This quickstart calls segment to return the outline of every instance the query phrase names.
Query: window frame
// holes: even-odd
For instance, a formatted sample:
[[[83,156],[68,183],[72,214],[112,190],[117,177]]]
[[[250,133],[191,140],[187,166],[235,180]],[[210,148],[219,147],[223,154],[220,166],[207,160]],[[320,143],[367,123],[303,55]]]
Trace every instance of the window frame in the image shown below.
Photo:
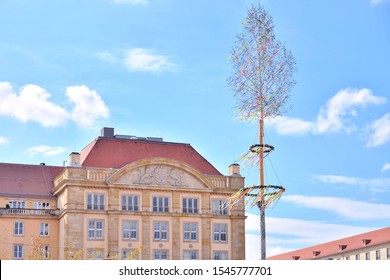
[[[169,222],[167,221],[154,221],[153,224],[153,240],[156,241],[169,241]],[[165,235],[165,239],[164,237]]]
[[[40,223],[39,236],[42,237],[49,237],[50,235],[50,224],[47,222],[42,222]],[[46,229],[44,225],[47,225],[47,227]],[[43,225],[43,229],[42,227]]]
[[[199,214],[199,198],[197,197],[183,197],[182,200],[182,213],[187,214]]]
[[[104,240],[104,220],[100,219],[88,219],[88,232],[87,230],[88,236],[88,240],[96,240],[101,241],[99,240]],[[98,227],[99,224],[101,224],[101,227]],[[93,227],[91,227],[91,222],[93,225]],[[93,236],[91,236],[91,233],[93,233]],[[98,236],[98,233],[100,233],[100,236]]]
[[[22,244],[14,244],[13,247],[13,259],[24,259],[24,245]]]
[[[123,220],[122,225],[122,240],[138,240],[138,221],[136,220]],[[134,227],[135,225],[135,229]]]
[[[198,223],[194,222],[184,222],[183,225],[183,241],[186,242],[197,242],[198,240]]]
[[[226,251],[219,250],[217,251],[213,251],[213,260],[228,260],[228,252]],[[215,257],[219,256],[218,257],[218,258]]]
[[[170,211],[170,197],[168,196],[163,196],[155,195],[157,196],[152,196],[152,212],[157,213],[169,213]]]
[[[216,243],[228,243],[228,224],[226,223],[214,223],[213,226],[213,241]]]
[[[140,196],[137,194],[122,194],[121,199],[121,210],[123,211],[132,212],[136,212],[140,211]]]
[[[14,224],[14,232],[13,232],[15,237],[23,237],[24,235],[24,222],[20,221],[15,221]]]
[[[89,210],[100,211],[104,211],[106,207],[105,206],[105,194],[101,193],[97,193],[89,192],[91,193],[87,193],[87,198],[86,209]]]
[[[183,253],[183,260],[196,260],[200,259],[198,257],[199,254],[198,250],[184,250]]]
[[[216,199],[212,199],[212,213],[213,215],[222,216],[228,216],[229,214],[229,212],[227,208],[225,207],[222,208],[222,206],[227,202],[223,199],[219,198],[214,198]]]
[[[153,253],[153,260],[169,260],[169,250],[154,250]]]

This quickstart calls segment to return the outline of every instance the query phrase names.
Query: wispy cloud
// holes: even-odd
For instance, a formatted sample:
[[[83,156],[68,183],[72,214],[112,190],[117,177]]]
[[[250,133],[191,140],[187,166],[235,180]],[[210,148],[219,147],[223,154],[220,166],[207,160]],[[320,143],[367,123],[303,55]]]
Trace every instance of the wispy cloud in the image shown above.
[[[34,156],[38,154],[42,154],[44,156],[54,156],[62,153],[67,149],[63,147],[52,147],[44,145],[41,145],[39,146],[32,147],[28,149],[28,153],[32,156]]]
[[[169,56],[160,54],[155,50],[151,49],[137,48],[131,48],[133,49],[117,50],[110,52],[101,52],[96,54],[96,57],[105,62],[116,64],[121,64],[128,70],[132,72],[148,72],[152,73],[171,72],[177,69],[177,65],[171,61],[171,59]]]
[[[357,116],[357,108],[363,108],[369,105],[379,105],[386,102],[386,98],[373,95],[372,91],[366,88],[360,89],[352,89],[349,88],[341,90],[335,95],[327,101],[326,105],[322,106],[315,121],[306,121],[298,118],[278,117],[268,123],[274,126],[278,133],[283,134],[305,134],[310,133],[314,134],[333,133],[343,131],[349,133],[357,129],[354,125],[349,124],[349,118]],[[383,127],[387,128],[387,117],[375,126],[375,123],[372,128],[376,131],[379,126],[382,128],[381,133],[377,138],[383,142],[386,138],[387,134],[383,135]]]
[[[104,118],[108,117],[108,109],[101,98],[96,92],[89,89],[85,86],[75,86],[67,88],[67,96],[70,102],[74,104],[74,108],[70,111],[63,107],[50,101],[51,94],[41,87],[33,84],[26,85],[21,88],[19,92],[15,92],[11,84],[7,82],[0,82],[0,115],[9,116],[23,122],[32,121],[36,122],[45,127],[54,127],[66,124],[68,120],[72,120],[82,127],[94,124],[100,118]]]
[[[314,179],[315,178],[325,183],[336,184],[349,185],[357,187],[367,187],[370,191],[375,192],[385,192],[390,190],[390,178],[381,178],[367,179],[363,178],[353,177],[334,175],[314,175]]]
[[[376,120],[371,124],[369,125],[367,134],[368,136],[367,147],[374,147],[379,146],[389,141],[390,139],[390,113],[388,113]]]
[[[388,204],[371,203],[363,201],[358,201],[345,198],[333,197],[320,197],[297,195],[290,195],[282,197],[282,200],[286,202],[290,202],[295,204],[299,206],[315,209],[322,210],[336,214],[348,219],[355,220],[377,220],[390,219],[390,205]]]
[[[141,5],[145,5],[149,3],[149,0],[113,0],[114,3],[120,4],[124,4]]]
[[[267,233],[267,256],[271,256],[289,251],[306,247],[354,235],[373,230],[375,228],[365,227],[359,227],[328,223],[321,221],[300,220],[300,219],[281,218],[267,217],[266,221]],[[259,216],[252,214],[247,214],[248,218],[246,220],[246,259],[259,259],[260,255],[259,250],[260,246],[259,235]]]
[[[390,170],[390,163],[385,163],[381,170],[383,172],[389,170]]]
[[[0,145],[3,145],[8,143],[9,142],[7,138],[3,137],[0,137]]]
[[[388,2],[386,3],[390,2],[389,0],[370,0],[370,4],[371,6],[375,6]]]
[[[130,71],[158,72],[165,71],[171,71],[177,66],[171,62],[168,56],[161,55],[157,54],[154,50],[138,48],[134,48],[127,51],[125,60],[125,64]]]

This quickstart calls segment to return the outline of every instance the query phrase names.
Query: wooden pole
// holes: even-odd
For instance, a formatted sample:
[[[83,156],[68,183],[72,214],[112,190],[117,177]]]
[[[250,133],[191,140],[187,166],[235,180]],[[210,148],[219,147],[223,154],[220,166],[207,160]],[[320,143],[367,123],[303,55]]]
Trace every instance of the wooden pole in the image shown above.
[[[262,187],[260,190],[260,200],[257,205],[259,209],[260,213],[260,247],[261,253],[260,251],[261,260],[265,260],[266,258],[266,235],[265,218],[264,195],[264,190]],[[259,166],[260,186],[264,186],[264,151],[263,147],[264,143],[264,120],[262,116],[261,117],[259,121],[259,142],[260,146],[259,159]]]

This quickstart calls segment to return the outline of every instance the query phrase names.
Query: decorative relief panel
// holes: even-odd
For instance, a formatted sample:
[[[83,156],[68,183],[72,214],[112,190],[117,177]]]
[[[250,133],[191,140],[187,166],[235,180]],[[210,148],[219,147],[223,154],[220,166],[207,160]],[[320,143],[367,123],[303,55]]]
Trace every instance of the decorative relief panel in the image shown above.
[[[138,174],[138,178],[132,182],[133,184],[148,185],[162,185],[181,186],[185,186],[184,177],[184,172],[174,167],[160,166],[148,166],[141,168],[137,169]]]
[[[164,186],[183,187],[194,188],[205,188],[204,184],[198,179],[190,173],[179,168],[173,166],[163,165],[150,165],[141,167],[134,169],[123,175],[115,182],[119,183],[123,183],[133,185],[143,185],[147,186],[151,185]]]

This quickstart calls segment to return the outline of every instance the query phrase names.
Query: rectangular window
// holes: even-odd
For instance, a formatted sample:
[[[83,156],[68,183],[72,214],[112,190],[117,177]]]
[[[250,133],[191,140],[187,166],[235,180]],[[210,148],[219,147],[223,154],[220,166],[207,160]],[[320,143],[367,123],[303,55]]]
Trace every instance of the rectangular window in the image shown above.
[[[198,198],[183,198],[182,201],[182,212],[185,213],[193,214],[197,214],[199,213],[198,202]]]
[[[104,194],[97,194],[89,193],[87,196],[87,209],[90,210],[104,210],[105,206],[105,198]]]
[[[164,240],[164,241],[168,240],[168,222],[154,222],[154,240]]]
[[[370,260],[370,252],[366,252],[365,254],[366,260]]]
[[[103,260],[104,256],[104,250],[99,248],[100,249],[88,248],[87,249],[87,258],[90,260]]]
[[[381,258],[381,254],[380,250],[376,250],[376,260],[380,260]]]
[[[89,220],[88,223],[88,239],[93,240],[99,240],[103,239],[103,221],[99,220]]]
[[[227,242],[227,224],[214,224],[214,229],[213,240],[216,242]]]
[[[23,245],[14,245],[13,248],[13,255],[14,259],[23,259]]]
[[[184,223],[184,241],[197,241],[197,223]]]
[[[49,224],[47,223],[40,223],[40,236],[49,236]]]
[[[198,251],[186,250],[183,253],[183,259],[186,260],[197,260],[198,258]]]
[[[135,211],[139,211],[139,196],[137,195],[122,195],[122,210],[125,211],[129,211],[133,212]]]
[[[123,221],[123,239],[126,240],[136,240],[137,238],[137,234],[138,222],[136,221]]]
[[[42,248],[42,254],[45,259],[48,259],[50,256],[49,245],[43,245]]]
[[[139,258],[139,252],[136,252],[139,250],[133,249],[123,249],[122,252],[122,259],[125,260],[138,260]]]
[[[390,259],[390,248],[387,248],[386,251],[387,259]]]
[[[226,201],[224,200],[212,200],[212,211],[213,215],[227,216],[228,215],[228,211],[226,207]]]
[[[50,209],[50,203],[46,202],[34,202],[34,209]]]
[[[227,252],[225,251],[214,251],[213,254],[213,259],[216,260],[227,260]]]
[[[169,255],[167,250],[155,250],[154,253],[154,259],[157,260],[168,260]]]
[[[9,207],[12,208],[25,208],[25,201],[9,201]]]
[[[14,235],[17,236],[23,236],[24,234],[24,223],[22,222],[15,222],[14,225]]]
[[[356,260],[360,260],[360,254],[356,254],[355,258]]]
[[[153,208],[153,212],[165,212],[165,213],[169,212],[169,197],[155,196],[152,198]]]

